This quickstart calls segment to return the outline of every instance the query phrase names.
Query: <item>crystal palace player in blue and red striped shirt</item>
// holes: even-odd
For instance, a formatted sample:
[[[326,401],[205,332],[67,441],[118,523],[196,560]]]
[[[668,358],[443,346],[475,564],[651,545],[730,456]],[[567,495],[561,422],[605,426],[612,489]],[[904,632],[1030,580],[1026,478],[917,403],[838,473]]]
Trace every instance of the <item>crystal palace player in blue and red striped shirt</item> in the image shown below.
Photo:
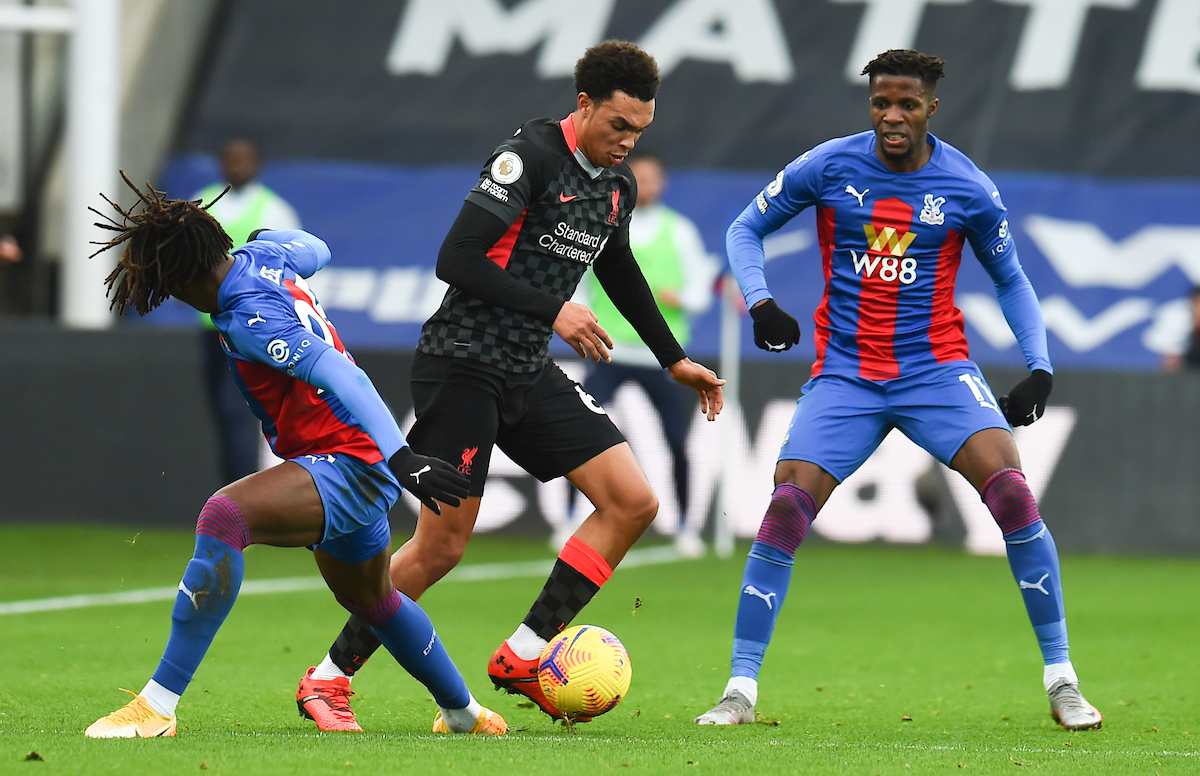
[[[823,143],[790,162],[733,223],[727,234],[728,255],[754,321],[755,344],[769,351],[784,351],[799,341],[799,324],[772,299],[764,274],[763,238],[809,206],[815,207],[826,292],[814,315],[817,359],[797,405],[775,472],[776,489],[746,564],[735,627],[731,677],[720,705],[695,720],[702,725],[753,722],[761,664],[787,590],[796,549],[834,488],[859,467],[894,427],[968,479],[981,495],[1001,529],[1045,663],[1044,682],[1054,716],[1068,729],[1099,728],[1102,715],[1083,699],[1070,659],[1056,548],[1024,478],[1010,426],[1031,424],[1043,413],[1053,380],[1038,300],[1018,260],[998,190],[964,154],[926,131],[939,103],[934,92],[945,65],[940,59],[908,50],[892,50],[867,64],[873,130]],[[967,241],[994,282],[1000,304],[1032,374],[997,401],[968,352],[961,313],[954,305],[955,276]]]
[[[175,736],[176,705],[237,598],[243,574],[243,550],[249,543],[311,547],[320,571],[340,603],[367,624],[398,661],[427,688],[439,706],[433,732],[506,733],[505,720],[475,702],[423,610],[394,588],[388,574],[390,533],[386,514],[406,487],[434,512],[459,505],[469,483],[448,462],[414,453],[369,378],[353,362],[305,281],[331,259],[326,243],[303,231],[258,231],[236,252],[228,235],[199,202],[169,199],[157,192],[142,193],[133,184],[142,208],[135,213],[113,205],[119,217],[104,225],[118,234],[100,250],[124,246],[120,261],[107,280],[118,313],[130,306],[143,315],[172,296],[212,316],[246,399],[260,419],[273,449],[286,462],[231,483],[208,499],[197,521],[195,550],[179,585],[168,643],[152,678],[128,705],[94,722],[84,733],[92,739]],[[327,705],[326,729],[361,730]]]

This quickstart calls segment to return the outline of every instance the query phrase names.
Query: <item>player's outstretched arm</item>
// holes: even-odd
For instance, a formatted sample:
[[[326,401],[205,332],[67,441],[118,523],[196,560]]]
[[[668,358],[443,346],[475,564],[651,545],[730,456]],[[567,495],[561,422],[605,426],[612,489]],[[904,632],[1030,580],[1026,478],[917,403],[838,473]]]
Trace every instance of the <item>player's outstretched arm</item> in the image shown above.
[[[673,379],[696,390],[699,396],[701,413],[706,414],[708,420],[713,422],[723,407],[723,396],[722,387],[726,381],[718,377],[714,371],[685,357],[668,368]]]
[[[410,492],[437,514],[441,513],[438,501],[457,507],[469,492],[469,480],[448,463],[440,459],[418,455],[411,450],[389,409],[365,372],[334,349],[330,348],[316,358],[306,382],[333,394],[355,418],[380,449],[401,486]]]

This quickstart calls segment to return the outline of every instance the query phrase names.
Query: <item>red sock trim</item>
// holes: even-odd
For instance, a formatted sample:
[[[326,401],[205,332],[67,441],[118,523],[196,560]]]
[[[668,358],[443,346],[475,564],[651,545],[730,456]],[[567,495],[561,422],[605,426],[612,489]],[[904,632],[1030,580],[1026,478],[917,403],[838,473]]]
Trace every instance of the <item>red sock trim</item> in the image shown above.
[[[599,588],[612,576],[612,569],[605,560],[597,551],[572,535],[567,541],[558,557],[562,561],[576,570]]]

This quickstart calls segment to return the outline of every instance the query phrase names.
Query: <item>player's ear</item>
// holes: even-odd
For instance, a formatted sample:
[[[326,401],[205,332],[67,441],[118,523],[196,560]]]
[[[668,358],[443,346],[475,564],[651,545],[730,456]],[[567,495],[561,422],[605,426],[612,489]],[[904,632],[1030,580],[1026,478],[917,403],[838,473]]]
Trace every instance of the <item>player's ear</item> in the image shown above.
[[[927,119],[932,117],[936,113],[939,103],[938,98],[934,97],[930,102],[927,111]]]

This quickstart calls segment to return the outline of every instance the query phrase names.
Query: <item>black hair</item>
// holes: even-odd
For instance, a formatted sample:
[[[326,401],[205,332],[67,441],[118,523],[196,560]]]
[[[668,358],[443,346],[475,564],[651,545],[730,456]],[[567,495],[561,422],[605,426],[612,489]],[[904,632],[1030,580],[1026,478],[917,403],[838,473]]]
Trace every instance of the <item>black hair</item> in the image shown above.
[[[103,199],[118,213],[118,220],[93,208],[88,209],[107,220],[95,225],[117,233],[111,240],[92,242],[101,246],[92,256],[125,244],[119,263],[106,278],[107,294],[112,297],[110,308],[122,314],[127,307],[133,307],[140,315],[145,315],[189,284],[201,279],[218,267],[233,246],[232,240],[208,210],[225,192],[206,205],[199,201],[170,199],[147,184],[147,192],[142,191],[121,171],[122,180],[138,195],[141,208],[136,205],[126,210],[102,194]]]
[[[620,91],[639,101],[648,102],[654,99],[660,84],[660,79],[657,64],[653,57],[633,43],[622,41],[610,40],[591,46],[577,62],[574,73],[574,85],[576,92],[586,93],[597,104],[610,99],[614,92]]]
[[[868,76],[872,83],[877,76],[883,75],[906,76],[915,77],[921,80],[929,92],[935,91],[938,80],[944,77],[945,62],[940,58],[909,49],[892,49],[882,53],[866,65],[860,74]]]

